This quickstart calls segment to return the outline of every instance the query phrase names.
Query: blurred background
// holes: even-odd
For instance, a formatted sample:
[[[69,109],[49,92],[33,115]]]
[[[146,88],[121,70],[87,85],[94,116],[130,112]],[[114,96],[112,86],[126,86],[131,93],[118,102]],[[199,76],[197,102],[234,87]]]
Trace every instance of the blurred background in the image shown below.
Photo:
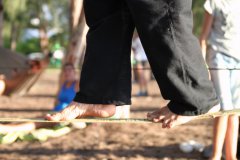
[[[0,112],[0,117],[17,118],[31,118],[42,117],[51,110],[57,101],[60,91],[64,85],[66,79],[63,64],[67,62],[72,63],[77,68],[77,72],[73,75],[74,85],[79,78],[86,45],[85,38],[88,28],[85,23],[84,12],[82,8],[83,0],[0,0]],[[33,132],[29,135],[21,132],[16,134],[1,134],[4,132],[3,128],[6,123],[0,123],[0,159],[5,160],[49,160],[47,159],[65,160],[165,160],[205,159],[202,155],[203,148],[212,144],[212,127],[213,123],[211,119],[202,121],[194,121],[182,126],[169,130],[163,130],[158,124],[88,124],[85,126],[69,126],[58,129],[48,130],[38,130]],[[145,118],[147,113],[167,104],[169,102],[162,98],[161,94],[155,81],[149,70],[149,66],[145,69],[136,67],[133,71],[133,88],[132,95],[131,118]],[[193,5],[194,27],[193,31],[196,36],[200,35],[202,28],[204,13],[203,5],[206,0],[193,0]],[[148,94],[139,94],[139,78],[141,73],[134,73],[137,69],[146,71],[147,85],[144,86]],[[127,119],[131,116],[127,114]],[[4,82],[6,86],[1,85]]]
[[[70,45],[71,41],[78,49],[75,54],[80,54],[79,51],[84,50],[77,46],[82,44],[77,42],[82,40],[79,37],[83,34],[84,22],[84,17],[80,17],[81,13],[82,1],[80,0],[60,0],[56,1],[52,0],[43,0],[39,1],[27,0],[0,0],[0,46],[10,49],[18,53],[26,55],[38,52],[47,54],[49,52],[54,52],[61,49],[64,51],[64,54],[71,54],[73,49]],[[193,0],[194,26],[194,34],[199,35],[203,18],[203,0]],[[61,62],[58,61],[63,57],[60,52],[59,55],[55,55],[51,61],[50,66],[53,67],[59,67]],[[75,55],[78,57],[81,55]]]

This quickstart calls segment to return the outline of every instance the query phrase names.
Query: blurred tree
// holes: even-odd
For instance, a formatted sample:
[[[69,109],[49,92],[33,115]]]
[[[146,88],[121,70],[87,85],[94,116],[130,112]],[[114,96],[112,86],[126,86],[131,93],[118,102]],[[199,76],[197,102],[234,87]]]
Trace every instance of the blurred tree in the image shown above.
[[[70,32],[70,28],[69,23],[70,19],[69,18],[70,14],[69,4],[70,3],[69,0],[67,0],[55,1],[51,0],[49,4],[48,3],[49,10],[52,16],[52,19],[49,24],[49,27],[51,27],[55,33],[50,40],[54,44],[57,42],[62,44],[63,46],[67,46]]]
[[[195,35],[196,34],[198,37],[201,31],[203,20],[204,14],[204,10],[203,5],[205,1],[206,0],[193,0],[193,9],[194,23],[194,27],[193,31]]]
[[[32,39],[28,39],[24,41],[19,41],[16,49],[17,52],[25,54],[36,52],[42,51],[41,50],[40,45],[39,38],[30,38]]]
[[[71,11],[70,16],[70,32],[73,33],[76,29],[79,23],[80,18],[83,8],[83,0],[70,0],[70,13]]]
[[[50,15],[46,12],[49,12],[49,9],[47,8],[47,4],[51,1],[47,0],[40,0],[36,1],[28,0],[28,14],[30,15],[29,20],[30,21],[34,19],[38,20],[38,23],[35,24],[33,23],[30,24],[30,27],[35,28],[37,28],[39,31],[40,46],[42,53],[44,53],[46,56],[49,52],[49,40],[47,32],[48,32],[48,19],[50,19]]]
[[[68,5],[68,0],[61,0],[57,1],[51,0],[41,0],[37,1],[31,0],[2,0],[5,8],[4,13],[4,39],[5,39],[4,43],[7,48],[11,48],[14,50],[16,49],[21,52],[28,53],[32,51],[28,51],[27,48],[22,48],[28,40],[20,38],[26,36],[22,34],[30,33],[25,31],[28,29],[37,29],[39,32],[39,41],[35,40],[31,42],[37,42],[36,46],[34,50],[37,50],[39,45],[42,52],[46,54],[49,52],[50,44],[60,40],[63,44],[67,42],[67,38],[69,34],[69,25],[68,27],[69,21],[68,14],[69,10]],[[36,33],[34,33],[35,37],[32,37],[33,39],[36,38]],[[48,37],[54,37],[52,40]],[[19,47],[16,45],[20,45]]]
[[[66,9],[68,4],[68,0],[55,1],[53,0],[42,0],[36,1],[28,0],[29,15],[30,13],[31,17],[33,17],[39,19],[39,25],[31,27],[35,27],[39,29],[39,33],[40,43],[41,49],[44,54],[48,54],[50,51],[50,41],[49,37],[53,35],[60,35],[65,36],[65,35],[61,33],[67,33],[68,29],[68,9]],[[59,38],[65,38],[60,36]],[[57,41],[57,39],[52,40]]]
[[[3,13],[4,7],[3,9],[3,4],[2,0],[0,0],[0,48],[3,44],[3,38],[2,34],[3,28]]]
[[[25,12],[27,8],[26,9],[26,4],[27,0],[14,0],[8,1],[10,0],[4,0],[4,11],[6,14],[6,19],[10,22],[11,26],[10,37],[10,46],[11,50],[15,50],[17,45],[17,40],[20,34],[21,30],[22,24],[24,24],[23,22],[24,16],[24,12]]]

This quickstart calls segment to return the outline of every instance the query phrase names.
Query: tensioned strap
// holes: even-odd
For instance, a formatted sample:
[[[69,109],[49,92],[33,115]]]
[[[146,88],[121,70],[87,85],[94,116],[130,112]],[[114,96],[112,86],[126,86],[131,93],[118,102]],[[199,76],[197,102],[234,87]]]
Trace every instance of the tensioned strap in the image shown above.
[[[77,122],[96,123],[154,123],[146,119],[136,119],[132,118],[128,119],[122,119],[104,118],[86,118],[70,120],[58,121],[51,121],[43,119],[35,119],[17,118],[0,118],[0,122],[32,122],[47,123],[66,122]],[[240,116],[240,109],[234,109],[236,110],[222,111],[214,113],[206,114],[198,116],[192,120],[198,120],[215,118],[217,117],[229,115],[236,115]]]
[[[57,121],[51,121],[43,119],[31,119],[15,118],[0,118],[0,122],[34,122],[47,123],[70,122],[78,122],[95,123],[152,123],[152,122],[146,119],[120,119],[104,118],[84,118],[71,120]]]

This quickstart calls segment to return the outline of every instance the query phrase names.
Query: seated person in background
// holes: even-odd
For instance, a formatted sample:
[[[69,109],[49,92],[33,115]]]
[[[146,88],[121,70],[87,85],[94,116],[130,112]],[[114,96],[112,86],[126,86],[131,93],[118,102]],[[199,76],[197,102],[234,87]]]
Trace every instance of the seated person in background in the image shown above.
[[[56,100],[55,102],[55,106],[54,111],[60,111],[66,107],[73,99],[76,93],[79,89],[79,82],[80,81],[76,80],[76,72],[74,67],[73,64],[69,63],[66,63],[63,68],[63,72],[60,79],[60,87],[57,95],[58,95]]]
[[[221,108],[223,111],[236,109],[240,109],[240,74],[239,70],[237,70],[240,66],[240,44],[239,46],[240,38],[240,22],[238,18],[237,18],[240,14],[240,0],[207,0],[204,5],[205,13],[205,18],[202,33],[200,38],[200,42],[202,49],[203,53],[206,54],[206,61],[210,69],[211,79],[218,95],[220,100]],[[237,144],[239,125],[239,117],[236,113],[231,115],[226,115],[219,117],[215,118],[214,122],[213,137],[213,148],[212,155],[209,160],[222,160],[222,151],[225,147],[225,160],[237,160]]]
[[[75,95],[75,92],[78,91],[78,80],[76,80],[76,72],[74,67],[73,64],[69,63],[66,63],[63,67],[62,77],[60,81],[62,81],[61,84],[60,91],[59,89],[57,99],[55,103],[54,111],[60,111],[66,107],[72,100]],[[24,131],[29,132],[39,128],[43,128],[52,127],[57,124],[51,123],[41,123],[27,122],[29,123],[7,124],[0,124],[0,133],[6,133],[18,131]],[[80,124],[76,124],[78,128],[85,128],[83,127],[87,125],[85,123],[81,123],[81,127]],[[1,85],[0,83],[0,87],[1,89]]]

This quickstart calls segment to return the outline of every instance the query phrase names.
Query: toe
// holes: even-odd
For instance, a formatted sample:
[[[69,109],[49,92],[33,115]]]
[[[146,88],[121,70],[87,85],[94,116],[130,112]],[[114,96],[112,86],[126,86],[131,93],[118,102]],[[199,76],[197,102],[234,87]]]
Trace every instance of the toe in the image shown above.
[[[171,120],[169,119],[165,119],[164,121],[163,119],[162,128],[168,128],[168,124],[169,124]]]
[[[51,120],[52,116],[50,114],[46,114],[44,118],[47,120]]]
[[[152,121],[156,123],[160,122],[161,120],[158,118],[153,118],[153,120]]]
[[[152,113],[148,113],[147,118],[148,120],[156,122],[159,120],[159,117],[156,115]]]
[[[152,121],[153,118],[152,117],[149,112],[148,114],[147,112],[147,119],[151,121]]]
[[[147,119],[154,122],[162,122],[165,117],[165,116],[160,114],[159,112],[157,113],[158,112],[154,112],[152,113],[148,113],[147,115]]]
[[[150,120],[151,118],[151,120],[160,116],[160,113],[158,109],[157,111],[151,112],[148,113],[147,116]]]
[[[147,113],[147,119],[152,121],[153,120],[155,116],[154,117],[152,113]]]
[[[170,121],[167,125],[166,124],[167,128],[171,129],[175,127],[176,126],[174,122],[175,121]]]
[[[51,115],[52,114],[48,114],[45,116],[45,120],[46,119],[50,121],[58,121],[63,120],[61,114],[59,113],[58,113]]]

